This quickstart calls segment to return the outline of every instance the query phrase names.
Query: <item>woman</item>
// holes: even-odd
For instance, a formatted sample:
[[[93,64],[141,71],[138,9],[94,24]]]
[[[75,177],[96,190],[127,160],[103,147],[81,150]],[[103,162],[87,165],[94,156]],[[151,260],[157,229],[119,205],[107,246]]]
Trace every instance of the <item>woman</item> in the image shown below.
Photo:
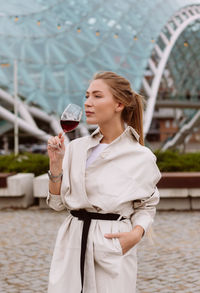
[[[64,140],[60,133],[58,137],[52,137],[49,141],[48,152],[50,160],[50,168],[49,193],[47,199],[49,206],[58,211],[67,209],[68,214],[58,233],[50,270],[48,293],[123,293],[134,293],[136,289],[137,261],[136,252],[138,244],[152,223],[155,213],[155,207],[159,200],[159,195],[156,185],[161,176],[156,163],[156,157],[143,143],[142,117],[143,107],[142,97],[132,91],[130,84],[126,79],[112,72],[100,72],[95,75],[86,92],[85,109],[88,124],[96,124],[100,126],[89,136],[73,140],[65,149]],[[49,145],[55,144],[57,148]]]

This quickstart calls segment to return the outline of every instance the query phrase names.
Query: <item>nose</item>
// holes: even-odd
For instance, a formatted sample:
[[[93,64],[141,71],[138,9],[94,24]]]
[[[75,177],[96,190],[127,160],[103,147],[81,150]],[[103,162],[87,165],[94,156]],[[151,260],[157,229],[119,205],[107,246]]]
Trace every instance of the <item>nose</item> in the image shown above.
[[[86,108],[87,107],[91,107],[92,106],[91,99],[90,97],[87,97],[84,104]]]

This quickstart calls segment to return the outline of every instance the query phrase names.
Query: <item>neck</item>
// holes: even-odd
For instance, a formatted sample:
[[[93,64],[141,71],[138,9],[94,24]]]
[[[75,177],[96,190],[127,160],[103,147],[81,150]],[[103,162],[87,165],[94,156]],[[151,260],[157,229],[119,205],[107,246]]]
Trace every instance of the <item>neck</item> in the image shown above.
[[[123,133],[125,128],[124,126],[124,122],[122,121],[118,122],[120,123],[112,123],[104,125],[99,125],[101,133],[103,134],[103,139],[102,137],[101,143],[105,143],[109,144],[110,143]]]

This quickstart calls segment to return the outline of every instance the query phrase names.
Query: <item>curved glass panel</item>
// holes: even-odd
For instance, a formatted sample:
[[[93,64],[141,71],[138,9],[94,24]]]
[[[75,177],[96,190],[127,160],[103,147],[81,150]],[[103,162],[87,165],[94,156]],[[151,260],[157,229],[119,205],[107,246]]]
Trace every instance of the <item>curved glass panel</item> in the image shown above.
[[[200,1],[182,0],[156,0],[152,1],[146,0],[128,0],[124,2],[120,0],[111,1],[99,0],[71,0],[67,1],[61,0],[36,0],[27,2],[23,0],[0,0],[0,85],[13,93],[13,67],[14,59],[18,59],[18,66],[19,94],[26,98],[26,102],[37,104],[46,111],[50,113],[60,114],[68,102],[72,102],[81,105],[88,82],[96,71],[103,70],[112,70],[127,77],[136,91],[140,90],[142,81],[149,57],[160,33],[164,26],[176,11],[186,6],[200,3]],[[171,54],[172,58],[168,65],[173,75],[179,84],[178,89],[183,89],[183,83],[186,88],[192,85],[191,77],[185,84],[183,75],[181,82],[178,75],[182,72],[185,62],[190,68],[191,76],[196,78],[189,61],[193,57],[200,59],[197,53],[183,53],[185,57],[181,58],[182,51],[178,52],[184,39],[191,39],[191,46],[197,49],[199,29],[191,38],[193,26],[189,27],[177,43],[177,49]],[[179,57],[179,65],[175,60],[175,55]],[[198,87],[198,81],[195,79],[194,87]]]

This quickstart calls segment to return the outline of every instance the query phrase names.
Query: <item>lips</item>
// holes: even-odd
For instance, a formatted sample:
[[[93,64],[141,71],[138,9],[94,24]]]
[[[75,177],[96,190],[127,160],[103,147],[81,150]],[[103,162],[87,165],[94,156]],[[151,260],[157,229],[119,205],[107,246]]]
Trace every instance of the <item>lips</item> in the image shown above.
[[[86,111],[86,113],[85,111],[86,115],[90,115],[95,113],[94,112]]]

